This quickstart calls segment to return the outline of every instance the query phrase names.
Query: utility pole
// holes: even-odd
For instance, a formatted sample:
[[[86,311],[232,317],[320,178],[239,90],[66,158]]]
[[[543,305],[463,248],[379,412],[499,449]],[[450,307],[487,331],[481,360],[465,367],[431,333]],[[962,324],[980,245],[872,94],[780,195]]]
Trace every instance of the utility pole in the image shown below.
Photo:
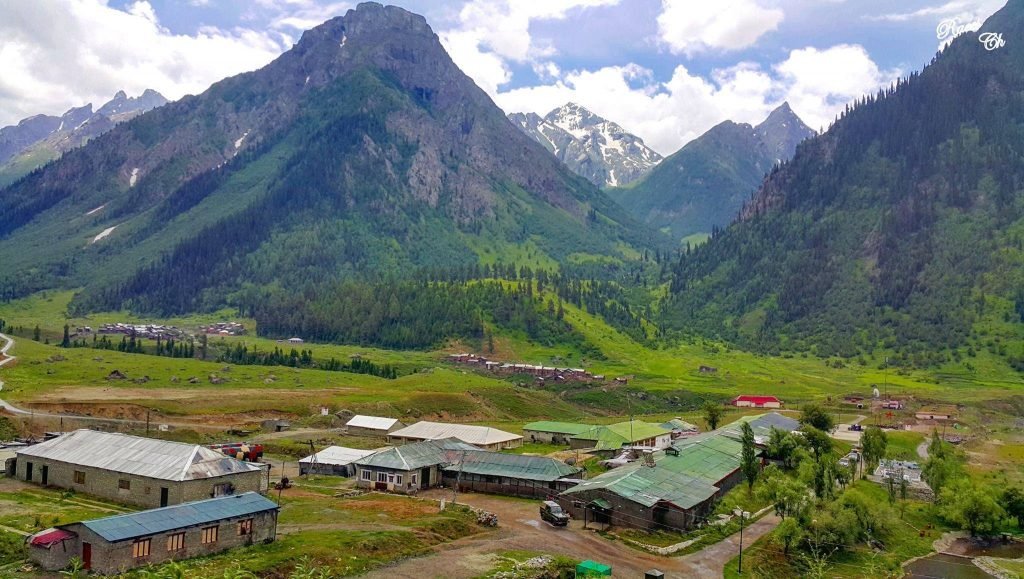
[[[739,551],[738,570],[738,574],[742,574],[742,566],[743,544],[743,538],[744,520],[748,513],[744,512],[740,507],[734,511],[740,517],[740,532]]]

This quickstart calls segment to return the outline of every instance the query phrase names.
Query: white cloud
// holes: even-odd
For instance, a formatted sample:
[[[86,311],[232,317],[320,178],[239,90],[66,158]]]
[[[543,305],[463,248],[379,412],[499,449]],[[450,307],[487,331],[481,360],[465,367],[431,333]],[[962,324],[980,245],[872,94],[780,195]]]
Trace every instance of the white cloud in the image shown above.
[[[683,0],[662,0],[662,11],[657,19],[659,39],[666,44],[672,53],[691,55],[708,49],[727,50],[738,50],[752,45],[764,34],[776,29],[785,16],[781,9],[763,7],[755,0],[723,0],[705,1]]]
[[[243,29],[225,30],[206,26],[193,35],[177,35],[161,26],[153,8],[147,1],[136,1],[125,10],[112,9],[104,0],[35,0],[31,2],[0,2],[0,98],[0,125],[10,124],[22,118],[42,112],[57,114],[86,102],[99,106],[121,88],[134,95],[147,88],[155,89],[172,99],[205,90],[210,84],[225,77],[263,66],[289,46],[280,34]]]
[[[955,18],[963,24],[982,21],[1004,5],[1006,0],[952,0],[944,3],[925,7],[914,11],[889,13],[864,17],[868,20],[896,22],[903,22],[927,18],[938,19]]]
[[[682,65],[677,66],[668,81],[657,82],[650,71],[635,64],[607,67],[592,71],[571,71],[555,83],[506,91],[496,95],[497,102],[505,111],[529,111],[544,114],[568,101],[576,102],[615,122],[644,139],[648,145],[663,154],[670,154],[718,123],[727,120],[756,124],[783,101],[787,101],[808,125],[815,129],[827,127],[847,103],[894,81],[901,72],[880,70],[863,48],[855,45],[840,45],[822,50],[807,48],[791,51],[787,58],[768,69],[747,61],[713,71],[709,79],[695,74]]]
[[[845,105],[858,97],[889,85],[903,73],[899,70],[881,70],[862,46],[843,44],[820,50],[811,47],[792,51],[788,59],[774,66],[785,94],[793,109],[800,114],[807,124],[816,129],[828,126]]]
[[[493,96],[497,93],[499,87],[512,79],[507,61],[536,64],[555,55],[555,49],[547,44],[539,43],[530,36],[530,23],[535,20],[563,20],[572,10],[618,4],[618,0],[470,0],[459,12],[456,26],[438,33],[442,43],[457,65],[483,89]]]

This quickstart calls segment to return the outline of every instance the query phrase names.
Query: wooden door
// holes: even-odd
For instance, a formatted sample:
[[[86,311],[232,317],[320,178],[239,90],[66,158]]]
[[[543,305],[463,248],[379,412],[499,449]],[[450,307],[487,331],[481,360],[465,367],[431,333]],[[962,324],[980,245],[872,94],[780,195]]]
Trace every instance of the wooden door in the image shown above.
[[[85,570],[91,570],[91,544],[85,541],[82,545],[82,558],[83,566]]]

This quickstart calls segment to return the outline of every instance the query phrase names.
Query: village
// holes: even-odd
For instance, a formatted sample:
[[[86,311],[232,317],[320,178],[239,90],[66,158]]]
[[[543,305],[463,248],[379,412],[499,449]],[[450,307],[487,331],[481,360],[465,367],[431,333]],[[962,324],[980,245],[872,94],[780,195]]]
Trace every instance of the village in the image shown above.
[[[781,435],[801,436],[802,424],[776,396],[740,394],[727,404],[741,413],[732,422],[708,431],[681,417],[653,423],[638,418],[607,424],[540,421],[526,423],[515,433],[483,425],[424,421],[406,423],[394,417],[343,414],[344,423],[335,430],[340,437],[375,444],[375,448],[309,445],[310,453],[296,461],[297,471],[290,472],[265,459],[263,443],[237,442],[205,446],[93,429],[49,433],[41,440],[8,445],[5,473],[9,479],[101,499],[139,510],[102,518],[70,522],[35,532],[26,539],[30,559],[42,570],[56,571],[79,565],[85,570],[107,574],[276,541],[282,500],[313,479],[336,479],[344,497],[380,493],[436,502],[438,510],[468,504],[483,527],[520,524],[503,518],[509,507],[486,496],[517,497],[515,517],[530,513],[555,534],[546,539],[557,544],[571,533],[636,531],[627,540],[650,554],[642,560],[677,571],[682,559],[665,557],[699,539],[661,547],[643,544],[642,533],[688,533],[750,517],[752,536],[772,530],[770,506],[753,513],[715,514],[719,503],[748,476],[743,472],[744,434],[750,431],[761,470],[776,461],[768,457],[769,439]],[[928,495],[916,462],[883,460],[869,478],[882,486],[906,479],[918,494]],[[612,549],[606,557],[582,561],[578,577],[593,569],[632,568]],[[292,424],[268,420],[262,427],[275,436],[287,433]],[[860,464],[864,455],[855,443],[843,460]],[[952,419],[925,407],[928,421]],[[524,446],[552,451],[545,454],[522,453]]]

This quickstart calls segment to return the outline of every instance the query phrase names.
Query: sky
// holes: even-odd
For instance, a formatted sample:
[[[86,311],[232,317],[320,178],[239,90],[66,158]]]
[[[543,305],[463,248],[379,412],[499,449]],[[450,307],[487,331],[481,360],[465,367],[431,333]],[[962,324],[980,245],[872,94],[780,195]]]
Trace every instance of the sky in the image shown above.
[[[925,65],[943,45],[936,29],[950,18],[972,30],[1003,5],[1005,0],[618,0],[392,0],[393,4],[424,15],[455,62],[505,111],[546,113],[571,100],[624,127],[662,154],[669,154],[723,120],[756,124],[784,100],[814,129],[826,128],[847,103]],[[121,88],[133,96],[150,87],[173,99],[202,92],[219,79],[263,66],[291,47],[303,31],[354,7],[356,3],[342,0],[0,0],[0,127],[36,114],[57,114],[90,102],[97,108]]]

